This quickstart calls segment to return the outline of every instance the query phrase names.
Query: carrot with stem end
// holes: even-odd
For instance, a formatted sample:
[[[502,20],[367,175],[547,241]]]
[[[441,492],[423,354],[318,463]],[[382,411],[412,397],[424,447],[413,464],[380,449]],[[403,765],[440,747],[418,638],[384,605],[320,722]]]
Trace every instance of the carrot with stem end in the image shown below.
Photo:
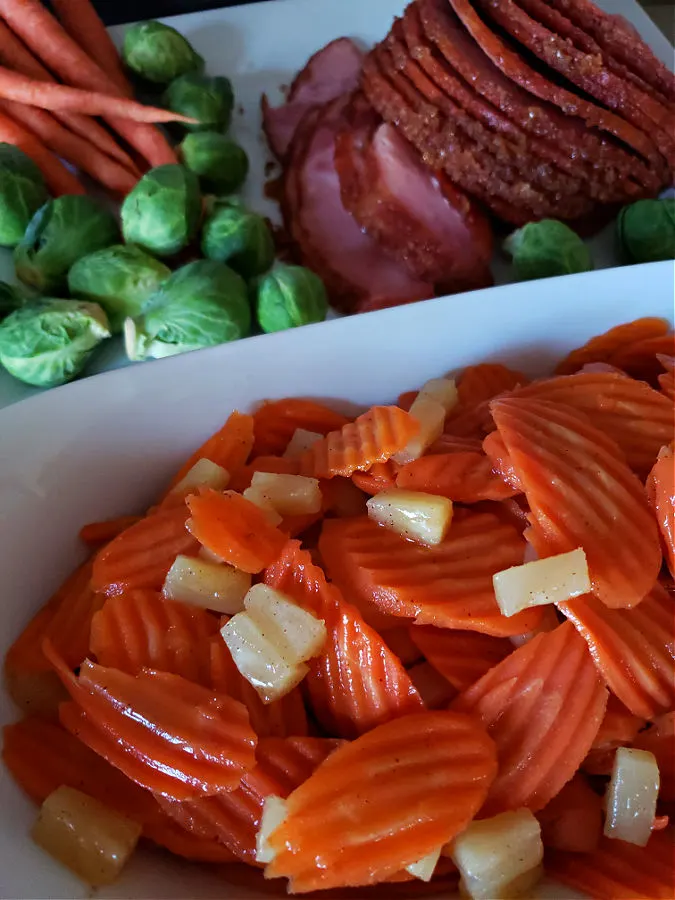
[[[56,196],[67,194],[84,194],[85,190],[81,183],[39,139],[20,125],[12,118],[0,111],[0,142],[9,143],[19,148],[31,158],[40,169],[52,194]]]

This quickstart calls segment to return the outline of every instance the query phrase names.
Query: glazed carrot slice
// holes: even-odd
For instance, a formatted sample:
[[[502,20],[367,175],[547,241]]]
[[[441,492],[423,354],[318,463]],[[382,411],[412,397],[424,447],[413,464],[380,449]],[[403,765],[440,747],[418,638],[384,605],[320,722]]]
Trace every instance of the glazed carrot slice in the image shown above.
[[[675,894],[675,869],[673,865],[673,840],[672,829],[653,833],[646,847],[639,847],[633,844],[602,837],[595,852],[588,854],[552,852],[546,856],[546,871],[551,878],[597,900],[612,900],[629,897],[633,900],[670,900]]]
[[[401,661],[406,668],[414,663],[423,661],[424,654],[411,637],[411,629],[404,624],[400,625],[385,632],[383,638],[389,648]]]
[[[492,413],[530,507],[530,519],[537,538],[536,547],[548,550],[544,555],[554,555],[582,547],[586,554],[594,593],[610,607],[630,607],[640,602],[655,582],[661,565],[661,551],[657,527],[646,500],[642,484],[629,468],[617,444],[600,431],[583,415],[563,405],[540,400],[513,396],[491,402]]]
[[[558,377],[534,383],[515,392],[517,397],[531,397],[563,404],[588,415],[594,426],[614,440],[624,453],[631,468],[645,477],[653,465],[661,447],[671,442],[675,434],[675,419],[672,402],[645,383],[618,373],[606,372],[584,372],[575,375]]]
[[[545,847],[576,853],[592,853],[598,846],[602,833],[603,822],[602,799],[592,788],[583,774],[577,773],[562,789],[537,815],[541,825],[542,839]]]
[[[241,467],[231,480],[229,484],[230,489],[238,492],[242,492],[250,487],[253,476],[256,472],[264,472],[278,474],[299,474],[299,465],[297,461],[281,457],[264,455],[257,457],[249,464]]]
[[[600,672],[612,691],[634,715],[648,719],[675,708],[675,647],[672,642],[675,631],[675,601],[661,585],[657,584],[643,601],[633,609],[611,610],[594,597],[587,596],[559,605],[560,609],[574,624],[586,641]]]
[[[662,368],[657,357],[660,355],[671,356],[675,355],[675,337],[672,332],[639,340],[620,348],[612,354],[609,362],[634,378],[644,380],[656,386]]]
[[[140,516],[121,516],[113,519],[90,523],[82,527],[79,533],[80,540],[89,545],[97,545],[107,543],[116,537],[128,528],[140,521]]]
[[[256,756],[258,763],[268,774],[273,776],[281,786],[284,798],[305,781],[326,758],[345,742],[338,739],[324,738],[305,736],[306,737],[269,738],[261,740],[256,749]]]
[[[397,405],[407,413],[420,392],[413,389],[413,391],[408,391],[400,394],[397,400]]]
[[[481,452],[482,448],[482,443],[481,438],[476,437],[456,435],[448,433],[443,433],[428,449],[425,455],[445,454],[461,452]]]
[[[664,374],[659,374],[657,378],[660,390],[670,401],[675,401],[675,356],[671,356],[660,354],[656,355],[663,368],[666,370]]]
[[[626,323],[615,327],[602,334],[592,338],[584,345],[568,354],[556,367],[556,374],[565,375],[574,373],[589,363],[601,362],[610,363],[613,355],[624,347],[643,340],[664,335],[669,331],[669,323],[664,319],[648,317]]]
[[[449,683],[459,692],[466,690],[514,650],[513,645],[508,639],[474,632],[437,628],[433,626],[424,626],[412,625],[408,630],[411,639],[431,665],[446,678]]]
[[[672,449],[664,447],[660,452],[657,460],[647,480],[647,494],[650,505],[656,516],[665,553],[666,560],[671,573],[675,578],[675,461]]]
[[[412,416],[395,406],[376,406],[339,430],[333,431],[309,449],[301,458],[301,474],[322,478],[329,478],[339,475],[348,477],[357,471],[367,471],[373,464],[386,462],[409,443],[419,430],[419,423]]]
[[[450,702],[458,693],[444,676],[427,661],[421,661],[406,669],[411,681],[421,698],[425,708],[430,710],[447,709]]]
[[[251,452],[253,445],[254,420],[252,416],[235,411],[229,417],[223,426],[193,453],[179,470],[171,481],[170,488],[179,483],[199,459],[205,458],[227,470],[231,477],[237,473],[240,468],[244,466]]]
[[[497,769],[493,742],[471,718],[446,711],[418,713],[378,727],[332,753],[287,800],[288,816],[268,841],[277,854],[266,870],[266,877],[289,877],[291,892],[373,884],[386,879],[455,837],[479,811]]]
[[[296,398],[288,398],[264,403],[254,414],[254,425],[255,435],[254,454],[259,455],[282,454],[298,428],[324,435],[341,429],[351,420],[326,406],[315,401]]]
[[[406,464],[398,474],[396,484],[401,488],[444,496],[456,502],[471,504],[483,500],[503,500],[514,496],[518,491],[505,482],[499,474],[493,471],[492,461],[484,454],[476,452],[456,452],[450,454],[426,456]]]
[[[492,669],[453,702],[452,708],[475,716],[485,726],[497,745],[499,758],[499,773],[492,786],[482,814],[488,816],[524,807],[536,812],[544,807],[576,772],[594,741],[605,712],[607,693],[585,644],[570,623],[566,622],[551,632],[538,634]]]
[[[490,461],[492,468],[501,478],[504,482],[511,486],[514,491],[518,493],[522,493],[522,486],[514,469],[513,462],[501,436],[498,431],[495,431],[485,437],[482,443],[482,449]]]
[[[391,489],[396,487],[396,478],[400,467],[391,459],[384,463],[374,463],[367,472],[354,472],[351,477],[354,484],[361,490],[370,496],[374,496],[382,491]]]
[[[199,545],[186,529],[187,509],[182,505],[154,511],[120,534],[95,556],[92,575],[92,586],[95,591],[108,595],[139,588],[160,589],[169,569],[178,554],[195,555]]]
[[[655,719],[647,730],[640,733],[635,740],[632,746],[653,753],[659,766],[660,782],[659,799],[666,802],[675,802],[675,712],[670,712]]]
[[[446,420],[446,432],[454,436],[481,437],[493,430],[494,426],[490,414],[488,402],[499,395],[514,390],[517,386],[527,384],[529,379],[522,373],[512,370],[501,364],[488,363],[470,366],[464,370],[457,381],[458,402]]]
[[[232,490],[221,493],[208,489],[189,498],[187,502],[191,515],[188,525],[191,534],[204,546],[226,562],[246,572],[257,573],[276,559],[284,547],[286,540],[284,534],[270,523],[262,510]]]
[[[281,558],[265,572],[265,582],[324,620],[328,635],[324,651],[308,663],[310,670],[304,681],[316,717],[328,733],[345,738],[355,737],[382,723],[423,708],[422,702],[400,661],[389,649],[379,634],[366,623],[356,608],[346,602],[337,588],[327,583],[323,571],[312,563],[309,553],[301,549],[299,542],[289,542]]]
[[[502,615],[497,605],[492,582],[494,573],[523,563],[525,543],[516,528],[491,514],[467,512],[456,516],[444,542],[432,547],[424,547],[404,540],[392,532],[379,526],[367,517],[345,520],[327,520],[324,524],[319,549],[331,579],[360,608],[371,605],[387,614],[416,620],[417,624],[483,632],[502,637],[534,630],[541,618],[541,607],[529,609],[508,618]]]
[[[613,767],[615,752],[617,747],[630,745],[637,736],[641,729],[645,727],[646,720],[631,713],[625,706],[614,694],[610,693],[605,716],[591,748],[582,765],[583,770],[587,773],[593,775],[611,775]]]
[[[229,864],[237,862],[237,857],[223,844],[216,840],[207,840],[189,832],[179,825],[160,808],[158,802],[158,816],[152,821],[146,824],[143,829],[143,836],[159,846],[168,850],[175,855],[194,862]]]
[[[218,619],[204,609],[165,599],[155,591],[137,590],[108,598],[103,607],[93,618],[91,626],[90,648],[100,665],[117,669],[132,675],[138,674],[146,667],[174,674],[206,686],[210,685],[210,640],[218,631]]]

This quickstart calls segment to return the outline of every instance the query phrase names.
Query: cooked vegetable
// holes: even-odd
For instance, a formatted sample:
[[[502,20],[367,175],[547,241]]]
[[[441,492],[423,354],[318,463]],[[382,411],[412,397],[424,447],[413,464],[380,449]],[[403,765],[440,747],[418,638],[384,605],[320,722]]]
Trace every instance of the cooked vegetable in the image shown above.
[[[446,410],[442,403],[430,395],[421,392],[417,397],[410,408],[409,414],[418,425],[417,432],[404,448],[396,453],[393,458],[398,463],[403,465],[419,458],[442,434],[446,415]]]
[[[281,825],[287,814],[287,808],[286,801],[277,795],[268,795],[265,800],[259,830],[256,837],[256,862],[261,863],[270,863],[274,858],[275,852],[268,843],[268,837]]]
[[[170,269],[135,245],[113,245],[83,257],[75,263],[68,274],[68,288],[73,297],[99,303],[107,313],[112,331],[117,332],[122,330],[125,318],[139,315],[145,303],[171,275]]]
[[[198,260],[176,271],[148,301],[143,313],[135,319],[127,319],[125,326],[125,341],[127,354],[132,361],[150,358],[160,358],[220,344],[247,336],[251,325],[245,284],[238,275],[222,263],[209,260]]]
[[[17,286],[8,284],[4,282],[0,282],[0,321],[11,313],[20,308],[27,302],[28,298]]]
[[[452,501],[444,497],[415,491],[393,489],[379,493],[367,502],[368,514],[375,522],[388,528],[405,538],[426,545],[438,544],[443,540],[452,520],[453,510]]]
[[[51,387],[68,382],[81,372],[93,351],[110,333],[106,315],[99,305],[74,300],[42,299],[13,312],[0,325],[0,361],[10,374],[25,383],[40,387]]]
[[[418,395],[432,398],[441,404],[444,408],[447,414],[457,405],[458,399],[458,392],[455,380],[451,378],[438,378],[430,380],[423,385]]]
[[[504,243],[504,248],[508,254],[512,256],[515,275],[517,280],[522,281],[588,271],[593,268],[590,251],[579,236],[564,223],[553,219],[546,219],[530,223],[512,233]]]
[[[229,472],[209,459],[201,457],[172,489],[171,493],[182,493],[188,490],[194,490],[200,487],[210,487],[216,490],[224,490],[228,485],[230,478]]]
[[[206,131],[227,131],[231,120],[234,98],[231,82],[224,76],[208,76],[195,73],[180,76],[171,82],[164,94],[162,100],[164,106],[178,115],[197,120],[196,124],[184,122],[179,126],[193,132]]]
[[[33,217],[23,238],[13,252],[17,276],[25,283],[46,294],[56,292],[65,287],[69,270],[81,257],[114,244],[119,238],[119,231],[114,215],[89,196],[75,195],[66,195],[47,202]]]
[[[137,244],[148,252],[162,257],[173,255],[188,245],[196,233],[201,213],[201,199],[198,180],[194,173],[180,165],[163,165],[150,170],[138,183],[125,199],[121,209],[122,229],[125,242]]]
[[[654,755],[649,751],[620,747],[616,750],[610,784],[607,790],[607,805],[604,832],[607,837],[645,847],[650,839],[655,816],[660,784],[659,769]]]
[[[166,598],[216,611],[225,614],[232,615],[242,610],[244,606],[244,598],[251,586],[251,576],[232,567],[214,562],[178,555],[167,575],[162,591]]]
[[[125,32],[122,54],[126,66],[142,78],[158,84],[167,84],[177,77],[192,72],[202,72],[204,60],[181,34],[171,27],[155,21],[146,21],[133,26]]]
[[[322,495],[317,479],[298,475],[257,472],[252,476],[251,489],[260,492],[280,515],[301,515],[318,513],[322,505]]]
[[[407,872],[422,881],[429,882],[433,876],[437,864],[440,857],[441,848],[439,847],[415,863],[411,864],[406,867]]]
[[[262,330],[266,333],[270,333],[304,325],[324,321],[328,308],[327,294],[322,280],[308,269],[298,266],[278,263],[270,272],[259,279],[253,289],[256,316]]]
[[[529,607],[563,602],[591,591],[591,585],[586,556],[582,548],[531,562],[496,573],[492,578],[498,604],[504,616],[511,616]]]
[[[248,279],[261,274],[270,268],[274,260],[275,249],[272,235],[264,219],[260,216],[245,209],[240,205],[225,201],[216,201],[204,224],[201,247],[206,258],[226,263],[243,277]]]
[[[617,231],[623,253],[629,262],[638,263],[675,259],[675,197],[669,197],[660,200],[648,199],[638,201],[622,209],[617,220]]]
[[[246,152],[235,142],[222,134],[212,131],[197,131],[186,136],[178,148],[183,164],[198,176],[203,190],[206,192],[224,195],[237,191],[245,182],[249,168],[249,161]]]
[[[323,434],[305,429],[301,428],[297,428],[294,433],[285,450],[283,455],[285,459],[296,459],[300,457],[316,443],[323,439]]]
[[[48,200],[48,194],[43,175],[36,163],[20,149],[12,144],[0,143],[0,246],[13,247],[20,242],[30,221],[39,208]]]
[[[278,526],[283,521],[283,517],[274,507],[269,497],[263,491],[260,487],[255,487],[251,486],[244,490],[242,496],[248,501],[256,506],[263,512],[268,523],[273,526]]]

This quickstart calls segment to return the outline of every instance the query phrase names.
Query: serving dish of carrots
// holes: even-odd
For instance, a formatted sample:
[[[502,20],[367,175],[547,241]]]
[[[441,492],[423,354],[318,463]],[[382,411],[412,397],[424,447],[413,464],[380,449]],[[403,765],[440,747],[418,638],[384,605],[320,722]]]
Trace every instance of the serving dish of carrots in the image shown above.
[[[4,658],[7,684],[24,715],[4,729],[3,762],[26,794],[43,807],[33,833],[38,843],[92,884],[112,881],[141,838],[206,867],[241,864],[297,893],[379,885],[388,897],[462,889],[474,898],[530,896],[543,874],[592,898],[672,897],[675,674],[673,334],[667,321],[645,318],[615,327],[565,357],[554,372],[536,380],[495,360],[429,380],[392,403],[347,416],[320,401],[290,398],[261,403],[251,414],[236,411],[184,463],[144,514],[85,524],[79,535],[90,555],[22,631]]]

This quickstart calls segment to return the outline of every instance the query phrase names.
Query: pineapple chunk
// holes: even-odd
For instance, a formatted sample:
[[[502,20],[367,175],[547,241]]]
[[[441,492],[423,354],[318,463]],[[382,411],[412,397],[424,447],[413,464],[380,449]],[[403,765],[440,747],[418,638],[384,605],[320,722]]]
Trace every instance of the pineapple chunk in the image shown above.
[[[462,877],[461,887],[474,900],[507,900],[521,896],[540,879],[543,850],[539,822],[530,810],[521,809],[513,812],[507,812],[489,819],[474,821],[452,844],[450,854]]]
[[[657,762],[652,752],[621,747],[616,750],[612,774],[606,797],[606,815],[604,833],[607,837],[628,842],[644,847],[650,838],[655,815],[660,783],[660,775]]]
[[[276,526],[280,524],[283,518],[274,507],[267,496],[258,488],[251,486],[244,491],[242,496],[246,499],[260,508],[265,514],[271,525]]]
[[[428,397],[437,401],[445,408],[446,414],[450,412],[458,402],[458,395],[455,380],[450,378],[437,378],[426,382],[419,392],[418,397],[421,395]]]
[[[301,515],[318,513],[321,509],[323,500],[318,479],[297,475],[256,472],[253,476],[250,488],[260,493],[280,515]]]
[[[503,615],[512,616],[526,608],[563,602],[589,592],[591,585],[586,555],[582,547],[575,550],[510,568],[497,573],[493,577],[493,584],[498,604]]]
[[[402,465],[412,461],[422,456],[429,446],[440,437],[443,431],[446,414],[445,407],[434,397],[420,393],[413,403],[409,411],[411,416],[418,420],[420,427],[418,434],[412,439],[405,448],[394,455],[393,460]]]
[[[435,545],[443,540],[452,521],[453,511],[452,501],[444,497],[420,492],[398,489],[391,489],[380,493],[367,501],[368,516],[378,523],[394,531],[403,537],[427,545]]]
[[[268,839],[271,835],[283,822],[287,814],[287,802],[277,795],[270,795],[265,798],[260,825],[256,838],[256,862],[266,864],[272,862],[276,854],[269,844]]]
[[[207,561],[220,564],[224,563],[224,560],[217,554],[212,551],[208,548],[204,546],[200,546],[198,553],[199,557]]]
[[[163,596],[169,599],[231,615],[244,609],[244,599],[251,586],[251,575],[243,572],[231,566],[195,558],[178,555],[168,572],[162,590]]]
[[[112,810],[87,795],[69,787],[61,786],[46,798],[32,832],[32,839],[54,858],[70,869],[84,881],[93,886],[109,884],[115,881],[134,850],[142,830],[140,825]]]
[[[192,467],[178,484],[172,489],[172,493],[182,493],[188,490],[203,487],[208,487],[218,491],[225,490],[230,480],[230,475],[227,470],[205,458],[200,458]]]
[[[438,848],[431,852],[417,862],[406,867],[406,871],[413,876],[428,883],[432,878],[441,853],[441,847]]]
[[[298,458],[324,437],[322,434],[299,428],[295,431],[283,455],[287,459],[294,459]]]
[[[272,634],[275,645],[285,660],[292,665],[303,662],[319,653],[326,639],[326,631],[324,622],[303,609],[282,593],[261,583],[249,589],[244,601],[246,613],[269,638]]]

